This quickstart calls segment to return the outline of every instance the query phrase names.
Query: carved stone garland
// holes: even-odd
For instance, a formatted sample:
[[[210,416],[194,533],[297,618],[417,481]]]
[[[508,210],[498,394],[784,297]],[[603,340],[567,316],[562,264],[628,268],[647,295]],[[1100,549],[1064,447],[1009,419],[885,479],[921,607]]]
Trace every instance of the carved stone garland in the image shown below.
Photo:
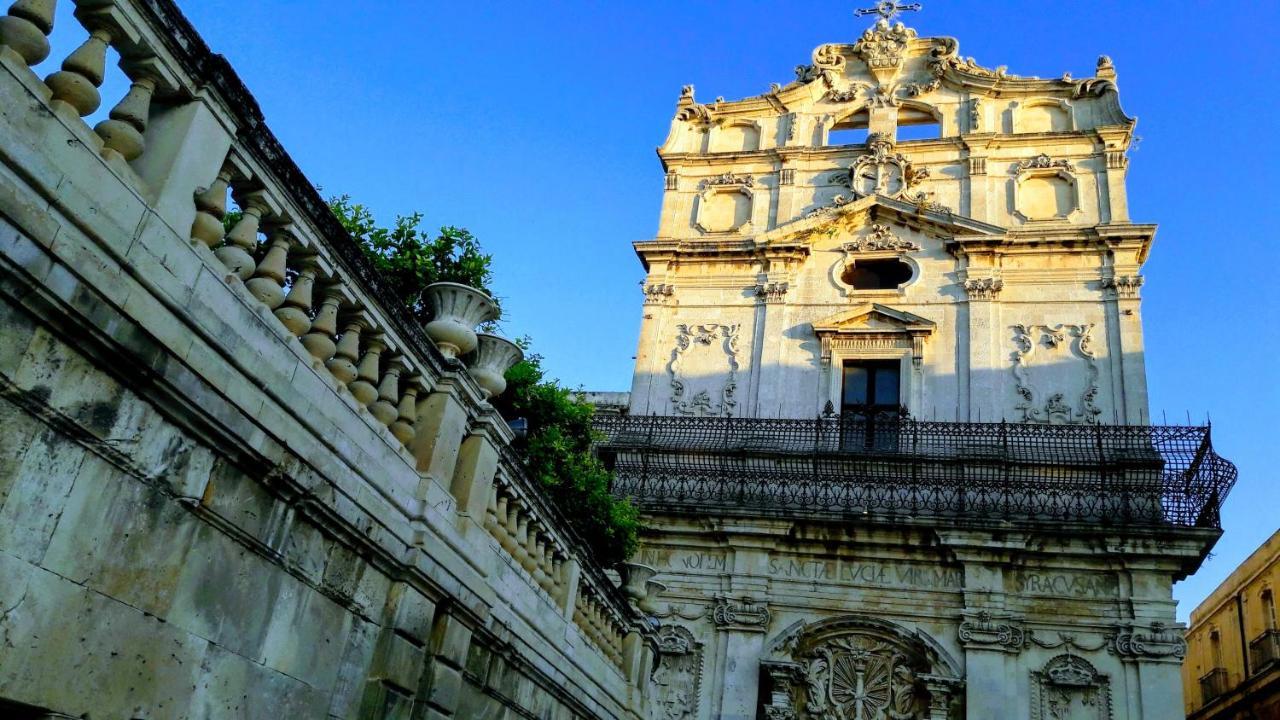
[[[1098,381],[1100,372],[1092,346],[1092,332],[1094,324],[1074,325],[1062,324],[1054,325],[1012,325],[1014,333],[1013,373],[1016,380],[1016,391],[1020,398],[1017,406],[1023,422],[1037,422],[1055,424],[1096,424],[1102,411],[1096,404],[1099,388]],[[1042,346],[1047,351],[1071,347],[1087,367],[1085,386],[1079,398],[1079,407],[1073,407],[1063,392],[1054,392],[1042,400],[1030,377],[1031,359]]]
[[[1041,671],[1031,671],[1032,720],[1111,720],[1112,714],[1109,679],[1098,672],[1089,662],[1078,656],[1068,654],[1058,656],[1047,663]]]
[[[737,357],[738,325],[703,324],[699,325],[679,324],[677,328],[676,345],[668,365],[668,371],[670,375],[672,409],[677,414],[703,417],[708,416],[732,417],[736,409],[737,373],[739,368]],[[688,353],[693,347],[714,348],[717,344],[722,348],[727,371],[714,394],[712,388],[702,387],[695,390],[691,388],[688,371],[685,367]],[[694,373],[706,376],[707,367],[691,368]]]
[[[685,720],[698,717],[703,649],[688,629],[677,625],[664,625],[658,630],[659,661],[651,680],[653,689],[652,716],[655,720]]]

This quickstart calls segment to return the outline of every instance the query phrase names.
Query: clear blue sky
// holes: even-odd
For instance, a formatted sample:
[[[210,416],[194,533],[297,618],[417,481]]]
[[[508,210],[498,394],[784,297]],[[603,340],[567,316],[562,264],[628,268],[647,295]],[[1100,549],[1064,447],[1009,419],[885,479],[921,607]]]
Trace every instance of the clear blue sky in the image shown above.
[[[178,0],[211,47],[227,55],[261,103],[269,123],[304,171],[329,194],[346,193],[371,206],[382,219],[421,209],[431,225],[452,224],[470,228],[495,256],[496,288],[506,307],[505,333],[531,336],[554,374],[570,385],[596,389],[628,389],[640,313],[641,268],[629,244],[655,233],[663,180],[654,149],[665,137],[681,85],[694,82],[700,99],[753,96],[789,79],[818,43],[854,41],[870,21],[851,14],[871,0],[627,2],[391,2],[376,0]],[[1280,424],[1280,386],[1274,366],[1280,347],[1276,189],[1280,172],[1280,97],[1273,86],[1280,5],[1274,2],[929,1],[905,20],[923,35],[957,36],[961,54],[1021,75],[1090,77],[1099,53],[1115,59],[1124,109],[1139,118],[1129,180],[1132,218],[1161,225],[1142,288],[1153,417],[1167,409],[1169,421],[1212,417],[1216,446],[1241,469],[1241,480],[1226,505],[1224,537],[1198,575],[1176,587],[1182,618],[1280,524],[1276,429]],[[62,30],[73,24],[62,2]],[[121,95],[106,88],[108,105]]]

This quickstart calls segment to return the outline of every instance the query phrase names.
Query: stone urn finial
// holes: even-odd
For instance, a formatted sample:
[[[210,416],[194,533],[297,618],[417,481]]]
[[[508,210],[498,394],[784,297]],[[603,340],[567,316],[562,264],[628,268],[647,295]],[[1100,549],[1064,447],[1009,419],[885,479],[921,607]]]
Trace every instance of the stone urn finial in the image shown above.
[[[657,574],[657,570],[649,565],[628,562],[621,565],[621,573],[623,582],[622,587],[624,594],[634,602],[638,604],[644,601],[648,594],[647,583]]]
[[[523,352],[514,342],[496,335],[481,333],[477,335],[476,349],[466,358],[470,373],[485,394],[487,399],[500,395],[507,387],[505,372],[523,359]]]
[[[640,610],[648,615],[652,615],[657,611],[656,601],[659,596],[669,588],[665,583],[650,579],[645,584],[645,596],[637,604]]]
[[[450,282],[438,282],[427,286],[423,291],[423,299],[432,311],[434,319],[423,328],[445,356],[452,359],[465,354],[476,348],[477,342],[475,327],[484,322],[497,319],[498,309],[492,298],[484,292],[466,285]]]

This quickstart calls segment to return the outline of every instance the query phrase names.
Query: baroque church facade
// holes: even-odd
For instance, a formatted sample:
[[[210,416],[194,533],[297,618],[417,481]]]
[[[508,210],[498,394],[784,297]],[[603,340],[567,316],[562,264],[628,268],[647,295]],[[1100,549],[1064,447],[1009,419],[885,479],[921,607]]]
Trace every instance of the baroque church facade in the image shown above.
[[[1140,292],[1156,226],[1130,221],[1124,179],[1136,122],[1121,109],[1114,63],[1099,57],[1095,77],[1024,78],[961,56],[955,38],[922,38],[895,17],[903,7],[881,2],[873,24],[856,41],[821,45],[789,84],[743,100],[704,102],[686,85],[660,154],[666,183],[657,237],[634,244],[647,273],[633,386],[622,412],[601,417],[601,451],[617,474],[617,489],[636,500],[648,525],[638,560],[653,572],[651,613],[662,622],[660,660],[651,683],[652,717],[670,720],[1165,719],[1182,716],[1180,664],[1186,649],[1171,593],[1173,582],[1195,571],[1220,533],[1216,512],[1235,470],[1212,453],[1206,428],[1151,427],[1147,407]],[[914,139],[925,126],[937,127],[937,137]]]

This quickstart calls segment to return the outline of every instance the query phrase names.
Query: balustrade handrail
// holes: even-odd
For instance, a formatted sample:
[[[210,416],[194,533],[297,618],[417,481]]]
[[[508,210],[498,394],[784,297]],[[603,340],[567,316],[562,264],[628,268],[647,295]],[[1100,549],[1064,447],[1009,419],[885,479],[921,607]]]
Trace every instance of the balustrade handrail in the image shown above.
[[[785,419],[666,416],[601,416],[596,419],[597,450],[616,473],[615,491],[635,496],[641,503],[698,510],[736,505],[785,511],[888,512],[914,515],[981,516],[1008,519],[1051,519],[1218,528],[1220,507],[1235,481],[1236,467],[1213,452],[1208,426],[1067,425],[922,421],[890,415],[871,418],[860,416]]]
[[[483,398],[480,388],[457,361],[446,357],[373,268],[356,240],[348,233],[266,123],[258,103],[226,58],[213,52],[172,0],[72,0],[90,37],[63,66],[62,81],[52,75],[44,82],[52,94],[50,102],[85,118],[97,108],[108,46],[118,49],[134,86],[111,111],[110,119],[94,128],[107,160],[128,163],[144,155],[152,97],[161,83],[183,101],[194,101],[192,94],[216,96],[217,115],[234,130],[221,170],[215,168],[182,190],[195,189],[196,222],[191,231],[193,243],[204,245],[300,340],[310,354],[407,448],[414,435],[416,393],[424,386],[419,374],[433,381],[450,373],[471,389],[462,395]],[[522,463],[504,438],[493,437],[508,473],[538,515],[538,521],[551,530],[579,562],[582,578],[626,625],[639,616],[603,572],[591,550],[539,485],[526,476]],[[10,18],[22,42],[11,48],[32,68],[40,61],[37,38],[51,33],[54,1],[20,10],[21,18]],[[276,217],[264,207],[243,206],[242,224],[252,214],[252,223],[224,233],[221,226],[229,186],[248,197],[261,192],[287,202],[288,209]],[[336,331],[340,302],[355,303],[354,309],[342,308],[350,330]],[[312,303],[312,286],[325,286],[325,303]],[[340,300],[334,287],[341,285],[356,301]],[[260,244],[257,237],[264,227],[277,234]],[[492,411],[473,403],[467,412],[473,416]],[[300,241],[295,236],[311,237],[323,252]],[[286,287],[286,270],[297,272],[306,268]],[[317,270],[318,258],[333,263]]]

